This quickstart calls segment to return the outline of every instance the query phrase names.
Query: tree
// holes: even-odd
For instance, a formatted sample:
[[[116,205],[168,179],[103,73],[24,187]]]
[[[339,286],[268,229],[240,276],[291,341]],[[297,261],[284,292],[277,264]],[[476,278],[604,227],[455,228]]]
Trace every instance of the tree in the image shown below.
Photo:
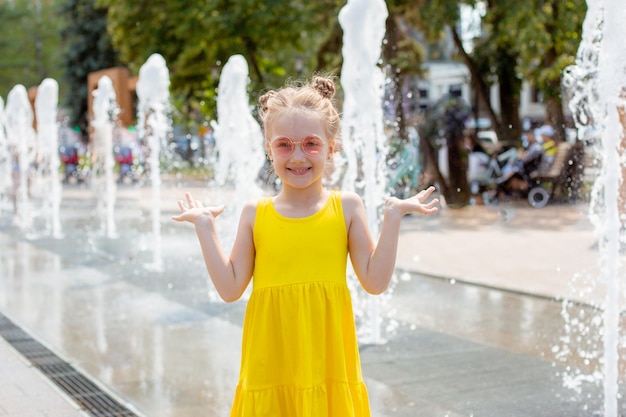
[[[423,19],[431,24],[429,32],[431,39],[447,28],[457,49],[460,58],[466,65],[471,75],[472,87],[490,118],[495,130],[502,141],[518,142],[521,135],[521,122],[519,116],[520,93],[522,84],[521,76],[517,70],[519,54],[516,48],[516,34],[517,28],[511,25],[512,16],[516,16],[519,10],[526,7],[525,3],[514,0],[491,0],[482,2],[473,0],[462,1],[456,0],[441,0],[426,3],[422,9]],[[479,4],[484,4],[486,13],[482,21],[482,36],[474,40],[474,48],[468,52],[463,42],[459,27],[461,17],[460,6],[474,7]],[[496,113],[491,102],[490,87],[496,83],[500,86],[500,115]]]
[[[0,29],[0,95],[5,97],[15,85],[22,84],[27,88],[38,85],[46,78],[60,79],[62,73],[61,64],[62,45],[59,34],[59,30],[63,23],[62,19],[57,15],[56,3],[28,0],[16,0],[12,2],[0,2],[0,19],[3,23]]]
[[[523,82],[522,75],[519,71],[519,61],[520,57],[516,27],[514,22],[518,22],[517,17],[527,7],[525,3],[514,0],[492,0],[486,2],[487,10],[482,22],[484,35],[475,41],[475,46],[472,56],[472,62],[476,63],[481,74],[480,76],[488,87],[497,82],[499,89],[499,102],[500,114],[496,116],[492,104],[488,101],[489,113],[500,141],[514,145],[519,144],[522,132],[520,113],[520,96]],[[486,95],[488,90],[483,90]]]
[[[469,203],[470,193],[466,175],[467,169],[467,152],[464,147],[463,140],[463,124],[469,115],[469,109],[458,97],[444,96],[434,107],[427,112],[425,120],[419,127],[422,147],[421,151],[425,154],[435,177],[440,186],[440,191],[450,207],[463,207]],[[470,55],[465,49],[457,25],[460,19],[460,2],[456,0],[442,0],[432,1],[420,0],[415,3],[420,11],[420,28],[427,34],[427,40],[436,41],[447,35],[446,31],[451,35],[460,57],[469,69],[474,89],[487,105],[493,119],[497,121],[495,113],[490,105],[489,87],[491,78],[485,72],[491,67],[480,59]],[[441,146],[439,140],[445,139],[445,144],[448,151],[448,179],[444,178],[438,166],[438,151]]]
[[[529,2],[521,2],[513,0],[462,1],[452,0],[441,0],[436,2],[428,2],[423,10],[424,15],[432,25],[431,32],[447,27],[451,29],[457,49],[472,74],[472,81],[476,90],[488,107],[488,112],[498,133],[515,141],[519,138],[519,96],[522,80],[527,80],[543,92],[547,107],[547,119],[562,132],[564,123],[561,85],[563,70],[574,61],[581,35],[581,29],[586,10],[585,0],[573,0],[565,2],[558,0],[533,0]],[[469,52],[464,49],[457,27],[460,17],[457,10],[460,4],[471,6],[482,4],[485,8],[482,36],[475,40],[474,50]],[[500,116],[495,115],[489,99],[489,88],[495,81],[500,85]]]
[[[298,73],[297,65],[301,65],[311,68],[317,48],[328,28],[328,23],[324,21],[337,7],[338,1],[321,1],[317,2],[278,0],[270,3],[260,0],[200,0],[185,2],[170,0],[129,2],[121,0],[99,0],[99,4],[109,9],[108,27],[113,43],[132,70],[137,71],[151,53],[159,53],[166,59],[171,76],[171,89],[174,99],[190,108],[200,108],[204,114],[212,115],[215,107],[215,90],[221,66],[233,55],[240,54],[246,58],[250,69],[251,90],[254,95],[269,87],[282,84],[288,76]]]
[[[394,112],[394,117],[391,123],[397,136],[404,143],[408,142],[406,127],[406,116],[403,111],[402,86],[406,78],[412,75],[422,75],[422,63],[425,52],[423,47],[416,38],[415,28],[420,20],[419,10],[415,2],[408,0],[387,0],[388,16],[386,23],[386,30],[385,41],[382,47],[382,66],[386,67],[390,79]],[[320,43],[316,55],[318,72],[331,69],[339,74],[342,60],[342,40],[343,32],[336,17],[343,4],[337,4],[332,9],[330,16],[326,15],[325,20],[330,19],[329,29],[324,36],[324,40]]]
[[[70,124],[79,126],[84,135],[88,130],[88,75],[92,72],[121,65],[117,52],[112,46],[106,30],[107,12],[105,8],[96,7],[95,0],[65,0],[61,5],[60,12],[67,20],[67,26],[61,31],[65,47],[63,56],[65,73],[65,81],[71,94],[65,96],[63,102],[70,110]]]
[[[449,29],[460,57],[469,69],[473,88],[483,104],[499,137],[513,144],[519,143],[521,130],[519,110],[519,98],[523,79],[527,80],[543,92],[548,110],[547,118],[559,132],[560,137],[564,136],[564,120],[561,98],[561,81],[564,68],[573,62],[580,39],[580,29],[585,13],[584,0],[575,0],[564,2],[557,0],[533,0],[529,3],[512,0],[439,0],[433,1],[419,0],[423,21],[429,24],[424,27],[431,39],[436,39],[444,29]],[[482,36],[475,40],[473,51],[466,50],[459,29],[461,5],[473,6],[482,5],[485,11],[482,21]],[[490,87],[497,82],[500,88],[500,115],[496,114],[490,99]],[[450,161],[451,170],[454,162]]]
[[[574,63],[579,44],[582,36],[582,24],[586,14],[586,0],[532,0],[522,9],[517,18],[512,24],[520,28],[518,34],[516,46],[520,56],[520,72],[542,91],[547,109],[546,119],[556,130],[557,139],[564,140],[565,117],[563,110],[563,98],[562,83],[564,69]]]
[[[417,40],[412,32],[412,28],[419,20],[419,12],[414,2],[403,0],[387,1],[389,11],[389,15],[386,22],[386,35],[382,53],[385,65],[389,68],[388,72],[392,87],[395,119],[393,125],[398,136],[403,143],[408,143],[407,123],[403,108],[403,96],[402,87],[408,76],[423,75],[422,64],[425,53],[423,47]]]
[[[420,136],[425,144],[423,151],[427,153],[428,160],[433,163],[438,160],[438,141],[444,140],[448,155],[448,180],[446,180],[438,168],[435,173],[436,179],[440,186],[440,191],[449,207],[458,208],[467,205],[470,197],[470,192],[466,174],[467,166],[467,152],[464,147],[463,136],[466,121],[470,114],[470,107],[462,98],[454,94],[446,94],[431,108],[427,110],[424,122],[419,125]]]

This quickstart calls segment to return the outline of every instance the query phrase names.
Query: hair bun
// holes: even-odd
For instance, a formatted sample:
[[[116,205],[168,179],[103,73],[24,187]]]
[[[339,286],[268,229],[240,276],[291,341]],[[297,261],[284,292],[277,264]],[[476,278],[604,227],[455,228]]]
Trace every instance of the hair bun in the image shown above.
[[[323,97],[328,99],[332,99],[335,94],[335,87],[334,83],[331,79],[322,77],[314,77],[312,81],[312,87]]]
[[[268,102],[272,97],[276,95],[276,93],[274,90],[270,90],[264,94],[259,97],[259,102],[261,106],[261,109],[263,112],[267,111],[268,107]]]

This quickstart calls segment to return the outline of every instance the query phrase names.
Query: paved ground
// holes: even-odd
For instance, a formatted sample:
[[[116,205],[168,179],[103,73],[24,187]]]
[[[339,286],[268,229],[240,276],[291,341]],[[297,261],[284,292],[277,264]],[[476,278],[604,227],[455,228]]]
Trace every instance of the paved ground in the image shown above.
[[[4,338],[0,337],[0,416],[23,417],[72,417],[87,416],[88,414],[82,413],[77,405],[72,401],[55,385],[37,370],[19,353],[12,348]]]
[[[436,217],[408,216],[403,223],[398,260],[398,277],[389,293],[378,299],[384,343],[364,343],[361,350],[364,373],[371,395],[373,416],[592,416],[602,409],[602,387],[592,377],[602,357],[598,307],[604,303],[604,286],[599,283],[604,260],[584,206],[551,205],[537,211],[520,202],[494,207],[476,206],[458,210],[445,209]],[[92,195],[86,189],[68,188],[64,194],[64,240],[40,237],[25,240],[7,220],[0,224],[0,311],[135,412],[151,417],[168,416],[226,415],[237,374],[241,319],[246,302],[225,305],[214,300],[215,294],[207,288],[196,243],[190,230],[167,222],[176,200],[187,188],[163,189],[163,271],[153,270],[150,229],[150,189],[120,188],[115,214],[120,238],[109,239],[99,233]],[[0,416],[79,416],[79,409],[0,337],[0,369],[12,371],[0,373]],[[367,342],[371,298],[355,302],[363,340]],[[620,413],[626,416],[626,405],[620,400]],[[622,314],[622,336],[626,324]]]
[[[588,217],[588,205],[550,205],[541,209],[530,208],[525,201],[498,206],[479,206],[467,207],[461,210],[444,210],[440,216],[425,218],[410,217],[405,219],[397,264],[399,268],[416,271],[423,274],[454,279],[509,290],[560,299],[570,299],[599,306],[604,303],[604,291],[600,284],[591,291],[582,291],[573,279],[594,278],[601,276],[604,254],[599,251],[595,229]]]

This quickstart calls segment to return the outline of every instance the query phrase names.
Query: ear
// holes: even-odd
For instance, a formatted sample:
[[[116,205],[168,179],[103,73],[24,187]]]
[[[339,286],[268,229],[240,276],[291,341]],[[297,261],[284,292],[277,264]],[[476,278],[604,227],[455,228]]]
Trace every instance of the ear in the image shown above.
[[[269,161],[273,161],[273,157],[271,152],[271,148],[268,140],[265,140],[265,144],[266,154]]]
[[[332,143],[330,143],[329,142],[327,159],[331,160],[335,152],[335,142],[333,139]]]

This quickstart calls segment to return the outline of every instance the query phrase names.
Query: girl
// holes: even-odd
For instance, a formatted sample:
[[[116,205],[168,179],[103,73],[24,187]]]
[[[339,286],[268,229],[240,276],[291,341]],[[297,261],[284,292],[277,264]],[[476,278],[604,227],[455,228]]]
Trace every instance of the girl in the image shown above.
[[[230,416],[300,417],[370,417],[367,391],[362,378],[351,299],[345,278],[348,254],[361,284],[368,293],[380,294],[387,288],[394,270],[401,218],[409,212],[431,214],[436,212],[437,199],[425,202],[433,191],[433,186],[406,201],[391,197],[387,202],[379,239],[375,245],[368,227],[364,204],[356,193],[326,190],[323,185],[324,172],[338,146],[340,117],[333,103],[335,85],[330,78],[316,77],[308,84],[297,88],[287,87],[264,94],[259,101],[267,152],[276,173],[282,181],[282,188],[276,196],[247,203],[242,210],[239,226],[230,257],[225,254],[218,237],[215,222],[225,206],[205,207],[187,193],[185,201],[178,201],[182,213],[172,219],[194,223],[208,272],[220,296],[227,302],[238,300],[254,275],[253,290],[249,299],[244,322],[240,378]]]

